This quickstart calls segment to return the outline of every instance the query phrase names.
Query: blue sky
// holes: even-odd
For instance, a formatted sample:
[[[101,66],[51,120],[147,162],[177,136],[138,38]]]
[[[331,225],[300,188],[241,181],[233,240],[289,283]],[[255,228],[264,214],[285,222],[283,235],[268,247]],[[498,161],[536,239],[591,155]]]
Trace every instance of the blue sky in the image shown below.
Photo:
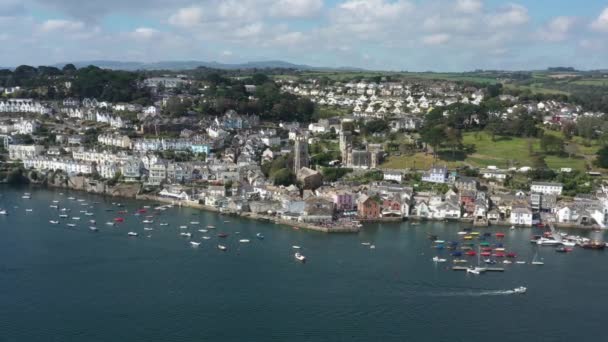
[[[513,70],[538,69],[560,65],[585,69],[608,68],[608,4],[608,0],[522,0],[513,2],[492,0],[149,0],[0,0],[0,66],[13,66],[24,64],[38,65],[87,60],[111,60],[151,62],[167,60],[196,60],[232,63],[272,59],[319,66],[349,66],[387,70],[407,70],[462,71],[478,69],[506,69]]]

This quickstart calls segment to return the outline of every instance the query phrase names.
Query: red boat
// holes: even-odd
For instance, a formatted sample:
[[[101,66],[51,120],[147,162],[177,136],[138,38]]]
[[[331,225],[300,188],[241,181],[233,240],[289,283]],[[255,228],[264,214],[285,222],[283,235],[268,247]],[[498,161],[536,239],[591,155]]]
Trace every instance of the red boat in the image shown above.
[[[138,213],[145,213],[148,211],[145,209],[140,209],[139,208]]]
[[[493,249],[489,247],[486,247],[482,248],[482,251],[485,252],[491,252],[492,250]]]
[[[224,238],[228,237],[228,234],[224,233],[220,233],[216,235],[220,238]]]
[[[491,252],[483,252],[482,251],[481,256],[491,256]]]
[[[128,212],[124,210],[116,212],[119,214],[127,214]]]
[[[499,252],[497,253],[496,254],[495,252],[494,257],[504,258],[505,257],[505,253]]]
[[[474,251],[470,250],[466,252],[466,255],[469,256],[475,256],[478,254]]]
[[[116,218],[113,220],[116,222],[124,222],[124,218],[120,217]]]
[[[496,233],[496,237],[501,238],[505,237],[505,235],[506,234],[502,233],[498,232],[500,233]]]
[[[507,253],[506,256],[506,257],[511,258],[516,258],[517,255],[515,253],[509,252],[511,253]]]

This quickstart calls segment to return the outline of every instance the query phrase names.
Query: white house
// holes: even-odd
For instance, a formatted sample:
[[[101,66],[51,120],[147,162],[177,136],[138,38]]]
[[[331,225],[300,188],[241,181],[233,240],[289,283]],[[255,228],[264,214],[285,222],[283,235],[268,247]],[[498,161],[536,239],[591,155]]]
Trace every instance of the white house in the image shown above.
[[[531,210],[528,208],[523,207],[519,207],[517,208],[513,208],[511,212],[510,219],[511,224],[521,226],[532,226],[532,219],[533,215]]]
[[[425,172],[422,176],[422,182],[439,183],[447,183],[448,179],[448,172],[447,168],[443,167],[432,167],[429,171]]]
[[[559,183],[545,182],[532,182],[531,186],[530,188],[531,192],[537,193],[548,194],[561,195],[563,188],[563,184]]]
[[[14,160],[20,159],[22,160],[35,157],[43,153],[45,150],[44,146],[38,145],[9,145],[9,159]]]

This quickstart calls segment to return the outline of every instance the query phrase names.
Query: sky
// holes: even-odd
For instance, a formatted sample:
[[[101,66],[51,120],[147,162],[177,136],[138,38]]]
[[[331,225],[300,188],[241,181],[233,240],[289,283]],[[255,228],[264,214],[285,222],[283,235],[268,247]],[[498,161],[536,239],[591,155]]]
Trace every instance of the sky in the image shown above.
[[[148,62],[197,60],[236,63],[251,61],[281,60],[301,64],[332,67],[346,66],[380,70],[433,71],[469,71],[479,69],[523,70],[542,69],[554,66],[572,66],[583,70],[608,68],[608,0],[522,0],[516,1],[478,0],[147,0],[0,0],[0,66],[41,65],[78,61],[107,60]]]

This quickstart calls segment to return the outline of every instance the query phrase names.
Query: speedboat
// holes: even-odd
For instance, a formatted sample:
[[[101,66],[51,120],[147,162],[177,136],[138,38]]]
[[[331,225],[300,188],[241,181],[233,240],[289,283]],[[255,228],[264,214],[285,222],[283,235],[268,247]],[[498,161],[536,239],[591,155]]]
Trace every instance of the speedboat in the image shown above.
[[[208,225],[207,228],[210,229],[215,229],[215,226],[212,225]]]
[[[23,195],[22,198],[25,199],[29,199],[32,197],[28,195]]]
[[[298,252],[297,251],[294,255],[294,256],[297,260],[301,262],[305,262],[306,261],[306,257],[300,253]]]
[[[516,261],[516,264],[526,264],[526,261]]]
[[[201,224],[197,221],[191,221],[190,224],[192,225],[196,225]]]
[[[227,238],[228,236],[228,234],[224,233],[220,233],[216,235],[220,238]]]
[[[33,209],[25,209],[26,212],[33,212]]]
[[[168,223],[161,223],[158,225],[163,226],[168,226]]]
[[[146,224],[150,224],[154,222],[151,220],[143,220],[142,223]]]
[[[113,222],[106,222],[106,225],[110,226],[114,226],[116,224]]]
[[[204,233],[208,232],[208,230],[206,229],[200,229],[197,231]]]
[[[362,242],[361,245],[368,246],[372,245],[371,244],[370,242]]]
[[[49,205],[49,208],[52,208],[57,209],[59,207],[56,205]]]
[[[512,261],[508,260],[504,260],[503,263],[504,264],[512,264]]]
[[[95,213],[87,212],[84,214],[87,216],[93,216],[94,214]]]
[[[537,245],[548,246],[553,246],[562,244],[561,242],[553,239],[549,239],[541,237],[541,238],[536,241]]]
[[[80,217],[72,217],[72,220],[80,220]]]
[[[490,259],[486,259],[483,261],[487,264],[495,264],[498,263],[494,260]]]
[[[49,222],[52,224],[59,224],[59,221],[50,220]]]
[[[130,236],[134,237],[138,236],[138,233],[134,232],[128,232],[128,236]]]
[[[438,258],[440,257],[436,256],[434,257],[433,257],[432,261],[438,263],[443,263],[447,261],[446,259]]]
[[[178,228],[182,229],[186,229],[189,227],[185,225],[182,225]]]
[[[218,249],[222,251],[226,251],[227,249],[227,247],[223,245],[218,245],[218,247],[217,245]]]
[[[377,247],[374,245],[370,245],[370,249],[374,249]]]
[[[62,218],[68,218],[68,215],[66,214],[60,214],[59,217]]]
[[[463,259],[455,259],[454,258],[453,263],[458,264],[463,264],[468,262],[467,260]]]
[[[563,246],[568,247],[575,247],[576,245],[576,243],[571,241],[562,241]]]
[[[190,243],[193,247],[197,247],[201,244],[200,242],[190,241]]]
[[[260,233],[257,233],[256,235],[256,239],[257,238],[261,240],[264,239],[264,235]]]
[[[465,231],[461,231],[456,234],[461,235],[466,235],[469,233]]]
[[[240,239],[239,242],[242,243],[248,243],[251,241],[248,239]]]
[[[471,273],[477,275],[479,275],[487,270],[486,268],[478,267],[468,267],[466,271],[467,273]]]
[[[518,287],[514,289],[513,288],[513,292],[516,294],[522,294],[526,293],[527,289],[526,287],[520,286],[522,287]]]

